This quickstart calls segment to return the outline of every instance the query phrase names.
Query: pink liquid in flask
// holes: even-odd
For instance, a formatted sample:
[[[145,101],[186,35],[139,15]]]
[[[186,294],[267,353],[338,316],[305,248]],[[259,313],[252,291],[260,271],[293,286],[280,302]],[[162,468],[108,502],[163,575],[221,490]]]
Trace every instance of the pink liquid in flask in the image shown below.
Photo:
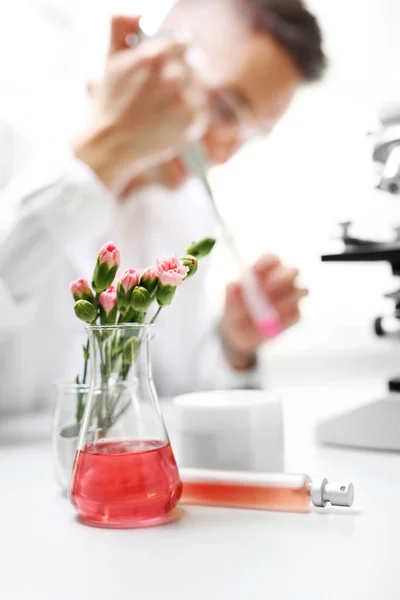
[[[173,520],[173,510],[179,501],[182,491],[182,486],[175,460],[170,444],[155,440],[143,441],[112,441],[86,445],[82,450],[77,452],[74,467],[73,482],[71,488],[71,499],[78,512],[80,521],[92,526],[115,528],[144,527],[166,523]]]

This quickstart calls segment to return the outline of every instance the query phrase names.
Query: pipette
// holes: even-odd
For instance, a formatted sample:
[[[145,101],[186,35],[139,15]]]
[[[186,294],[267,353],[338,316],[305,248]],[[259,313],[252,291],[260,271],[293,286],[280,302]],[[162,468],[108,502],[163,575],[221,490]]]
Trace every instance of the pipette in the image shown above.
[[[208,165],[205,153],[200,141],[188,145],[181,155],[182,160],[190,173],[201,181],[226,244],[239,269],[242,282],[242,288],[247,308],[256,326],[265,338],[272,339],[280,333],[281,327],[279,315],[261,288],[260,283],[252,268],[249,268],[243,259],[235,238],[222,215],[218,207],[207,176]],[[135,41],[141,41],[160,35],[164,37],[172,34],[169,32],[161,32],[151,36],[142,28],[145,23],[145,18],[141,18],[139,30],[134,36],[128,36],[127,43],[133,45]],[[197,47],[191,49],[189,62],[196,68],[196,63],[203,60],[203,56]]]
[[[201,143],[192,144],[182,153],[182,158],[189,171],[197,177],[202,183],[213,209],[214,214],[226,244],[239,269],[242,281],[242,288],[248,310],[254,322],[261,333],[266,337],[271,339],[277,336],[280,331],[280,322],[279,315],[267,298],[261,288],[260,283],[252,269],[248,267],[243,258],[237,244],[236,240],[222,215],[218,207],[211,187],[208,180],[207,171],[207,161]]]

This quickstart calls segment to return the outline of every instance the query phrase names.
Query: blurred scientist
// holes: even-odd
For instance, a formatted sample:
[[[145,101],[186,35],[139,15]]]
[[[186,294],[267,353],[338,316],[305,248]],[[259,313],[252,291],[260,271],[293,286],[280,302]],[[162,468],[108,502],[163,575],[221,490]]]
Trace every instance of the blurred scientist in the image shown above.
[[[74,377],[80,370],[79,334],[82,326],[74,317],[68,282],[79,277],[90,277],[98,248],[110,238],[121,248],[123,267],[152,265],[159,255],[183,253],[189,242],[214,233],[213,215],[205,195],[196,182],[187,182],[188,174],[179,158],[167,161],[160,167],[151,166],[177,153],[188,130],[203,110],[201,92],[194,104],[192,90],[198,91],[197,80],[184,61],[185,44],[163,40],[147,42],[134,50],[126,48],[126,36],[137,31],[137,18],[113,18],[110,49],[104,76],[92,89],[92,121],[77,139],[70,154],[53,168],[51,157],[43,170],[13,182],[3,205],[13,212],[2,237],[0,258],[1,350],[0,408],[4,410],[28,410],[48,404],[53,380]],[[202,138],[211,163],[223,163],[231,157],[251,130],[261,132],[272,128],[286,110],[298,88],[305,82],[319,79],[325,64],[318,24],[299,0],[179,0],[163,24],[169,29],[186,30],[212,66],[213,84],[209,85],[207,99],[217,116]],[[160,395],[171,395],[195,389],[252,385],[257,365],[257,352],[265,340],[252,321],[244,303],[240,281],[228,285],[223,315],[216,321],[205,303],[206,261],[197,276],[184,287],[158,321],[152,368]],[[275,256],[263,256],[254,267],[263,289],[279,313],[283,331],[299,320],[299,302],[307,291],[296,286],[297,270],[285,268]],[[164,190],[146,184],[164,184]],[[185,183],[181,191],[168,191]]]

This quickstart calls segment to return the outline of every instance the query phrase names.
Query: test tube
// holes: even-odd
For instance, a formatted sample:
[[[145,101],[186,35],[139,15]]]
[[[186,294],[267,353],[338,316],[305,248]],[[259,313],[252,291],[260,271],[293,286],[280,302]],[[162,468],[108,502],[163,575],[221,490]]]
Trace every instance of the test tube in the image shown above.
[[[354,500],[354,485],[349,482],[330,482],[326,479],[313,479],[307,474],[280,474],[181,468],[180,474],[183,485],[181,504],[236,508],[241,508],[300,513],[308,512],[312,505],[322,508],[329,504],[333,506],[352,507]]]

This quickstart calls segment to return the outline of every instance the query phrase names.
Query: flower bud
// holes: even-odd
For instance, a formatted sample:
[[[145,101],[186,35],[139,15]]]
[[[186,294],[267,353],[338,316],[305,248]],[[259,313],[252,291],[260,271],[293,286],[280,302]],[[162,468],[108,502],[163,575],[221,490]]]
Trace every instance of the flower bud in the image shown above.
[[[149,293],[152,298],[155,295],[159,281],[159,272],[157,268],[147,268],[143,273],[140,280],[140,286],[146,289]]]
[[[92,324],[96,319],[97,315],[97,311],[93,304],[86,300],[78,300],[75,305],[74,308],[75,313],[78,318],[86,323]]]
[[[92,283],[94,290],[98,293],[105,291],[113,282],[120,263],[120,253],[116,245],[110,242],[101,248],[98,255],[96,264],[92,279]]]
[[[101,309],[100,314],[100,321],[101,325],[115,325],[117,314],[117,308],[113,309],[108,313],[103,312]]]
[[[100,294],[99,300],[100,310],[100,320],[102,325],[110,325],[115,324],[117,312],[117,294],[114,286],[110,286],[107,290]]]
[[[74,281],[70,284],[70,290],[75,300],[75,301],[82,300],[82,299],[94,303],[94,296],[87,280],[83,279],[79,279]]]
[[[186,254],[191,255],[198,259],[205,257],[210,254],[216,242],[216,240],[212,238],[204,238],[197,243],[193,243],[188,249]]]
[[[101,248],[98,254],[98,257],[100,264],[107,264],[110,269],[115,266],[119,267],[120,263],[120,254],[119,250],[116,245],[112,242],[108,242]]]
[[[151,297],[149,292],[143,287],[138,286],[134,288],[132,295],[131,301],[131,305],[134,310],[143,313],[147,311],[151,304],[153,300]]]
[[[187,275],[185,279],[186,279],[192,276],[197,272],[198,268],[198,261],[195,257],[190,255],[186,255],[181,259],[183,263],[189,270]]]
[[[140,273],[134,269],[127,269],[123,274],[118,284],[117,291],[117,309],[122,313],[126,313],[129,309],[131,305],[131,300],[133,289],[138,285],[140,277]]]
[[[170,305],[172,302],[176,291],[176,287],[171,285],[163,285],[160,283],[158,287],[157,294],[157,301],[160,307],[164,307]]]

